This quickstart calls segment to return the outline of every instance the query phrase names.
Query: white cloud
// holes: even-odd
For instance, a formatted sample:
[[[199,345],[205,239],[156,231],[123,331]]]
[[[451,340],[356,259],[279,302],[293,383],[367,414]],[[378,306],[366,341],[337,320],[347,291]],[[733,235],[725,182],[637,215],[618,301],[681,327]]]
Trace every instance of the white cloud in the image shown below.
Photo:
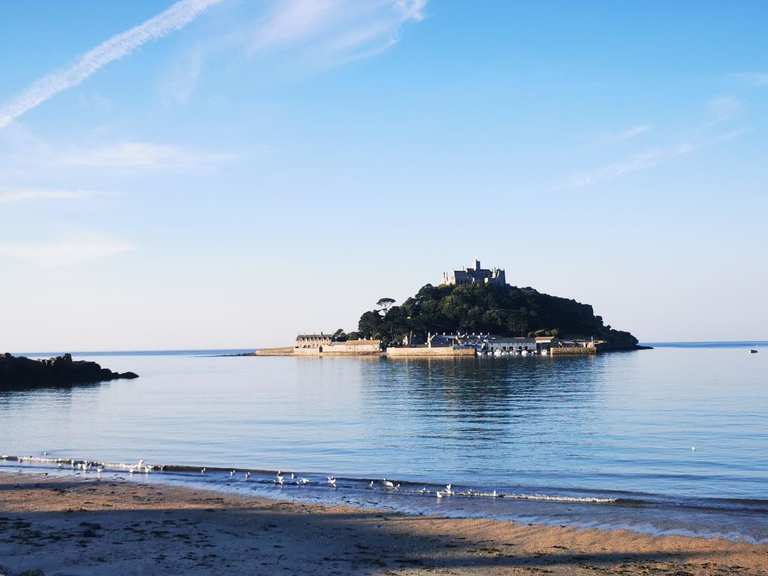
[[[211,153],[186,149],[178,147],[145,142],[125,142],[100,147],[75,149],[62,154],[54,159],[54,164],[72,167],[105,168],[149,168],[189,166],[205,166],[232,159],[232,155]]]
[[[713,123],[718,123],[725,122],[734,118],[743,110],[743,104],[739,99],[729,96],[724,96],[722,97],[714,98],[709,101],[708,104],[709,109],[714,118]]]
[[[563,183],[555,187],[556,190],[584,188],[654,167],[664,161],[689,154],[696,148],[692,145],[685,142],[674,147],[651,149],[632,155],[622,160],[591,170],[574,174]]]
[[[112,62],[128,55],[143,45],[166,35],[187,25],[207,9],[224,0],[179,0],[163,12],[139,25],[109,39],[83,55],[71,66],[43,77],[34,83],[24,92],[14,100],[0,109],[0,130],[21,115],[38,106],[57,94],[76,86],[103,67]]]
[[[199,48],[187,52],[180,60],[176,61],[170,69],[164,74],[160,83],[160,90],[167,103],[171,105],[187,103],[192,95],[196,86],[202,70],[203,62],[203,51]]]
[[[688,142],[682,142],[673,146],[650,149],[631,155],[619,161],[597,168],[574,174],[558,185],[554,186],[553,190],[579,189],[606,182],[628,175],[653,168],[663,163],[686,156],[705,147],[729,142],[749,132],[747,129],[737,129],[705,138],[701,138]]]
[[[260,22],[251,36],[247,52],[252,55],[272,49],[306,48],[308,55],[332,64],[356,60],[383,52],[397,43],[400,30],[405,23],[423,21],[427,0],[283,0],[275,4],[272,13]]]
[[[85,198],[94,194],[93,192],[82,190],[49,189],[35,188],[17,188],[15,189],[0,189],[0,204],[8,204],[20,202],[39,200],[75,200]]]
[[[424,13],[428,0],[396,0],[396,7],[400,10],[403,20],[408,21],[422,21],[425,17]]]
[[[0,258],[7,258],[19,260],[45,268],[54,268],[67,267],[89,261],[98,260],[130,252],[136,249],[133,244],[105,236],[89,235],[47,242],[0,242]]]
[[[653,127],[646,125],[639,125],[631,127],[619,132],[608,134],[606,137],[607,140],[617,142],[630,140],[647,133],[651,131]]]

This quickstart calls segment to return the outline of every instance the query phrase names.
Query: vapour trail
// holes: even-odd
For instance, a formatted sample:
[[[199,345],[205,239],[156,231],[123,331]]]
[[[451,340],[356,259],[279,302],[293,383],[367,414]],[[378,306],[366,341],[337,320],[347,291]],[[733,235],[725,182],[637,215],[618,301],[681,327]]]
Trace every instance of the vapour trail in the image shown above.
[[[128,55],[143,45],[184,27],[194,20],[210,7],[225,0],[179,0],[164,11],[139,25],[112,37],[83,55],[70,67],[54,72],[39,79],[12,101],[0,109],[0,130],[22,115],[38,106],[57,94],[76,86],[103,67],[112,62]]]

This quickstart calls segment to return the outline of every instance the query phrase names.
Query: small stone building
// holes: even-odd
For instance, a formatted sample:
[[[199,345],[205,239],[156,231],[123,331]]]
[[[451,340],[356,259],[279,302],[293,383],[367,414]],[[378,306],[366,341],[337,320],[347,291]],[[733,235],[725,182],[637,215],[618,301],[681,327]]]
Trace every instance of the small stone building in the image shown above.
[[[331,344],[332,336],[322,333],[318,334],[299,334],[296,338],[294,348],[299,350],[316,349],[322,349],[323,346]]]

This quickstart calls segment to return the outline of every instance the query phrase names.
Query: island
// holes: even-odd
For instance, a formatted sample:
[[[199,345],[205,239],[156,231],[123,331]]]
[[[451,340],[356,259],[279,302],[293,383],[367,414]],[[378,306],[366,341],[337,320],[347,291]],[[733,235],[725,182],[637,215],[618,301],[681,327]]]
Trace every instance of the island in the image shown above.
[[[130,372],[118,373],[102,367],[94,362],[73,360],[71,354],[65,354],[54,358],[37,360],[5,353],[0,356],[0,391],[8,390],[41,388],[48,387],[68,387],[80,384],[95,383],[120,379],[131,379],[138,378],[137,374]]]
[[[444,274],[439,285],[426,284],[398,306],[393,298],[380,298],[373,309],[362,313],[356,330],[347,333],[343,329],[319,334],[299,334],[293,346],[258,350],[254,354],[259,356],[290,355],[359,355],[385,354],[389,357],[436,356],[493,356],[576,355],[647,349],[630,332],[616,329],[606,324],[601,316],[596,315],[592,306],[572,299],[545,294],[531,287],[519,287],[507,283],[505,269],[484,269],[477,259],[474,266]]]

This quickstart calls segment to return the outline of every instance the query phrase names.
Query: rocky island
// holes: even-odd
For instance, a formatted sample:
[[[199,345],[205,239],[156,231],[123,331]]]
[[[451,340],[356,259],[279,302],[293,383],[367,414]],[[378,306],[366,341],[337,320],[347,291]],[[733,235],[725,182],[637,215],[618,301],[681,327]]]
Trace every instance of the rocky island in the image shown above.
[[[298,334],[294,346],[258,350],[252,354],[257,356],[314,355],[343,355],[356,356],[378,354],[390,357],[485,356],[576,355],[615,351],[646,350],[630,332],[615,329],[595,313],[592,306],[572,299],[547,294],[530,287],[520,287],[508,283],[504,269],[484,269],[476,260],[474,266],[444,274],[440,285],[427,284],[397,306],[395,298],[379,298],[374,309],[365,312],[360,316],[357,329],[348,333],[342,329],[318,334]]]
[[[138,378],[137,374],[130,372],[118,373],[102,367],[98,363],[87,361],[75,361],[69,353],[55,358],[37,360],[24,357],[18,357],[7,353],[0,356],[0,391],[12,389],[27,389],[47,387],[67,387],[75,385],[101,382],[119,379],[129,379]]]
[[[592,306],[575,300],[546,294],[529,287],[518,287],[505,284],[490,284],[468,283],[462,284],[425,285],[414,296],[407,299],[401,305],[381,306],[382,300],[389,303],[390,299],[381,299],[378,308],[362,314],[355,337],[380,339],[387,345],[395,345],[405,340],[415,343],[425,342],[429,334],[489,334],[502,337],[552,337],[570,340],[592,340],[601,342],[602,350],[634,350],[643,348],[630,332],[619,330],[605,324],[601,316],[595,314]]]

